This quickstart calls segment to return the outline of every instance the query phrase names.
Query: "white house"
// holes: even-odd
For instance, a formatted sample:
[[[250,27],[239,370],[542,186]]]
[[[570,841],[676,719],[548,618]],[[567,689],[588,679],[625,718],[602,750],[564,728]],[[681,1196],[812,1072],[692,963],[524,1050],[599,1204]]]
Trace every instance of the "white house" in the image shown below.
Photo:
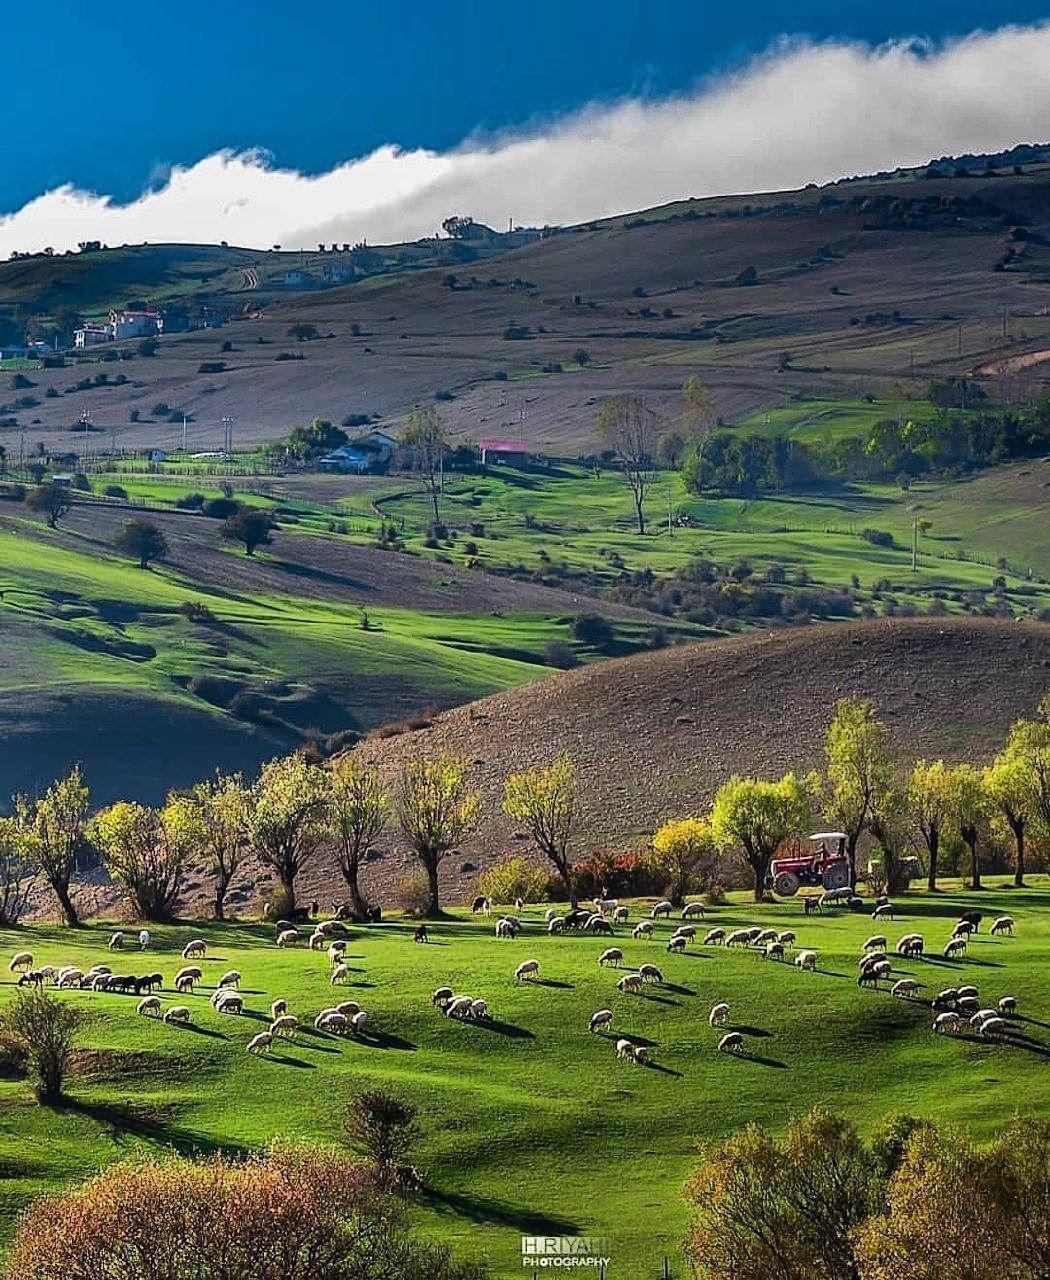
[[[74,346],[78,349],[82,349],[113,341],[113,329],[107,324],[92,324],[88,323],[74,330]]]
[[[156,335],[164,325],[160,312],[149,310],[140,311],[122,310],[110,312],[110,322],[115,340],[121,340]]]

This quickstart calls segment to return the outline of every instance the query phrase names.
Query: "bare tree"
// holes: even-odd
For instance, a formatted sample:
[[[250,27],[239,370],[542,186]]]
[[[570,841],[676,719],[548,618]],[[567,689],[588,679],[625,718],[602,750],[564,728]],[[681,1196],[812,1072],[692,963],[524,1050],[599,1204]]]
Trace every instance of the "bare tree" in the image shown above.
[[[643,536],[646,530],[644,508],[645,498],[652,485],[657,481],[656,458],[660,435],[659,419],[647,407],[640,397],[625,395],[606,401],[599,409],[596,424],[597,433],[603,444],[615,454],[634,501],[638,531]]]

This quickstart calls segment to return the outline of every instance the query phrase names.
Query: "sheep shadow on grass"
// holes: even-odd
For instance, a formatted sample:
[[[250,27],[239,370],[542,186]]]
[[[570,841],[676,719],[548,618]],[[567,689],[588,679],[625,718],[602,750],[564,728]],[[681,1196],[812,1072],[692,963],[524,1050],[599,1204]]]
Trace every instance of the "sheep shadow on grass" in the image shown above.
[[[530,980],[533,985],[554,989],[565,990],[571,990],[575,989],[575,984],[567,982],[546,978],[538,977]]]
[[[776,1069],[787,1069],[787,1064],[782,1061],[755,1053],[745,1048],[735,1052],[732,1056],[744,1061],[746,1061]]]
[[[372,1032],[359,1033],[353,1037],[349,1038],[351,1043],[356,1042],[367,1048],[371,1048],[383,1050],[392,1050],[413,1051],[417,1048],[416,1044],[402,1037],[389,1032],[371,1031]]]
[[[672,993],[685,996],[695,996],[697,992],[679,984],[664,982],[663,989]]]
[[[523,1027],[490,1018],[480,1020],[462,1021],[463,1025],[469,1025],[513,1039],[535,1039],[534,1033]]]
[[[225,1033],[216,1029],[210,1028],[191,1022],[180,1022],[166,1022],[166,1026],[173,1027],[186,1032],[222,1040],[228,1040],[229,1036]]]
[[[743,1024],[731,1022],[726,1024],[728,1029],[737,1031],[742,1034],[758,1038],[767,1038],[773,1035],[771,1031],[748,1024]]]
[[[628,1032],[611,1029],[605,1030],[599,1028],[593,1034],[612,1043],[627,1035],[635,1045],[650,1047],[658,1047],[659,1042],[638,1034],[633,1031]]]
[[[649,1002],[667,1006],[678,1006],[682,1003],[676,999],[658,994],[656,991],[643,989],[638,994],[639,998]]]
[[[316,1069],[317,1064],[294,1057],[286,1053],[281,1054],[270,1052],[271,1053],[257,1055],[263,1060],[275,1063],[279,1065],[288,1066],[303,1069]]]

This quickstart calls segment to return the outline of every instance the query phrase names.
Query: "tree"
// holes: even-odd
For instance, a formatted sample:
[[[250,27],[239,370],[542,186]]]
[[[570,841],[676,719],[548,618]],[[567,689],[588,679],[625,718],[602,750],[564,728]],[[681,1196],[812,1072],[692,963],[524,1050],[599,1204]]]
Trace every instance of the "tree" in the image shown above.
[[[956,804],[953,772],[940,760],[931,763],[920,759],[914,766],[907,782],[906,795],[909,812],[926,848],[927,856],[927,885],[929,893],[937,890],[938,858],[941,836]]]
[[[334,758],[329,767],[329,786],[327,800],[328,815],[336,837],[336,851],[340,870],[346,882],[351,916],[356,921],[367,921],[369,908],[360,888],[358,876],[361,859],[388,821],[391,803],[376,767],[366,763],[352,752],[346,752]]]
[[[468,765],[466,761],[446,753],[432,759],[418,758],[405,762],[395,797],[395,814],[401,830],[422,865],[427,876],[428,889],[427,916],[434,917],[441,915],[438,882],[438,870],[441,860],[476,826],[480,810],[479,799],[469,786],[467,779]]]
[[[572,760],[563,752],[550,765],[533,768],[507,777],[504,784],[503,809],[512,819],[524,826],[539,852],[552,863],[562,881],[573,908],[577,905],[569,848],[576,811],[576,778]]]
[[[513,903],[520,898],[526,903],[540,901],[545,896],[549,878],[548,873],[529,858],[518,855],[500,859],[489,866],[477,877],[476,886],[478,892],[498,904]]]
[[[395,1191],[406,1185],[408,1172],[403,1166],[403,1162],[421,1134],[416,1123],[416,1108],[397,1096],[378,1090],[367,1090],[358,1094],[348,1106],[344,1122],[344,1129],[348,1142],[366,1158],[374,1170],[378,1185],[385,1191]]]
[[[888,785],[880,789],[874,797],[869,819],[871,832],[881,853],[883,865],[882,888],[886,893],[900,893],[906,890],[910,882],[906,861],[910,836],[906,787],[893,779]]]
[[[226,775],[217,770],[215,780],[198,783],[190,793],[189,799],[194,808],[194,819],[198,846],[207,858],[209,872],[214,882],[214,900],[213,913],[216,920],[225,920],[225,900],[231,882],[240,864],[248,839],[249,797],[240,774]]]
[[[313,858],[324,837],[324,808],[328,782],[321,768],[308,762],[301,753],[293,753],[265,763],[249,793],[246,818],[249,843],[258,858],[276,873],[282,890],[279,914],[291,915],[295,907],[295,878]]]
[[[852,1245],[853,1234],[875,1206],[878,1184],[872,1173],[871,1159],[855,1128],[845,1119],[818,1110],[792,1123],[782,1141],[753,1124],[708,1150],[686,1184],[685,1195],[692,1214],[685,1249],[698,1280],[859,1280]]]
[[[79,918],[71,897],[70,888],[78,857],[84,845],[89,796],[81,768],[78,764],[67,776],[55,782],[40,799],[32,801],[25,797],[16,797],[16,815],[27,842],[27,848],[49,884],[58,901],[67,924],[72,927],[79,926]]]
[[[340,1151],[276,1144],[241,1161],[221,1154],[198,1160],[175,1157],[140,1158],[117,1164],[57,1197],[41,1197],[30,1205],[20,1223],[7,1260],[6,1280],[110,1280],[115,1275],[186,1280],[236,1278],[240,1280],[431,1280],[482,1280],[482,1270],[453,1260],[444,1250],[418,1241],[407,1233],[402,1205],[377,1187],[373,1171],[362,1164],[349,1164]]]
[[[16,928],[26,908],[33,883],[36,868],[33,861],[30,840],[16,816],[0,817],[0,928]]]
[[[657,457],[660,465],[668,469],[678,469],[687,448],[687,441],[682,431],[673,427],[663,432],[659,439],[657,447]]]
[[[117,550],[138,560],[140,569],[146,570],[151,560],[162,559],[168,555],[168,544],[164,534],[155,524],[143,519],[132,519],[125,522],[115,537],[114,544]]]
[[[991,801],[982,771],[968,764],[960,764],[952,770],[952,795],[954,803],[952,817],[970,854],[971,872],[971,889],[978,890],[982,889],[978,843],[991,817]]]
[[[73,504],[73,495],[70,486],[51,482],[39,485],[29,491],[25,499],[26,506],[35,514],[45,516],[48,527],[56,528],[59,520],[70,510]]]
[[[18,992],[4,1012],[2,1024],[3,1033],[17,1045],[28,1064],[37,1097],[41,1103],[52,1104],[60,1099],[75,1041],[75,1034],[84,1017],[82,1012],[43,991]]]
[[[714,886],[719,866],[719,848],[710,823],[696,818],[687,818],[664,823],[654,834],[652,844],[657,863],[667,876],[667,895],[674,906],[682,906],[687,892],[694,887],[706,891]]]
[[[640,397],[625,395],[605,401],[599,409],[596,424],[597,434],[604,445],[615,454],[633,497],[639,534],[645,535],[644,501],[648,491],[658,478],[654,467],[660,432],[658,420]]]
[[[432,405],[416,410],[409,414],[398,437],[400,447],[411,454],[413,468],[417,471],[430,498],[435,526],[440,524],[440,497],[443,487],[443,463],[449,447],[443,424],[437,411]]]
[[[754,896],[756,903],[766,900],[766,880],[772,858],[783,841],[805,829],[810,820],[811,798],[807,784],[793,773],[788,773],[778,781],[772,782],[734,776],[718,790],[712,808],[711,823],[715,838],[723,849],[739,848],[754,874]]]
[[[91,836],[101,850],[106,867],[112,879],[123,887],[138,917],[151,921],[162,921],[171,918],[177,900],[186,859],[199,840],[200,832],[197,810],[190,799],[172,795],[160,811],[136,802],[120,801],[99,812],[91,823]]]
[[[699,375],[693,373],[684,380],[681,391],[683,404],[682,413],[682,425],[686,438],[694,442],[700,441],[710,430],[714,423],[715,417],[713,399],[710,389]]]
[[[1050,697],[1043,697],[1032,719],[1018,719],[1011,728],[1006,744],[985,774],[985,783],[1000,822],[1013,837],[1015,849],[1015,885],[1020,888],[1024,883],[1027,848],[1033,831],[1043,844],[1050,844]]]
[[[857,878],[856,858],[859,839],[870,821],[877,798],[891,785],[892,769],[887,732],[868,699],[848,698],[839,699],[825,736],[826,782],[824,809],[826,816],[846,834],[846,850],[849,863],[851,887],[855,887]]]
[[[226,540],[243,542],[247,556],[252,556],[256,547],[269,545],[272,541],[272,534],[276,527],[276,521],[271,513],[261,508],[242,505],[225,519],[222,532]]]

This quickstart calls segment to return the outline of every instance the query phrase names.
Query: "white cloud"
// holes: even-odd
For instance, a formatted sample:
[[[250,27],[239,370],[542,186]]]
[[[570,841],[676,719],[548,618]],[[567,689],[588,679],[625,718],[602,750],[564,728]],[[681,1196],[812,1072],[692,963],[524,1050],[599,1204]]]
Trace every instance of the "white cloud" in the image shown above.
[[[166,182],[127,205],[68,186],[49,191],[0,221],[0,257],[17,250],[72,247],[82,239],[100,239],[109,244],[176,241],[298,248],[323,241],[394,241],[432,233],[448,213],[468,213],[495,226],[572,222],[645,207],[685,196],[776,189],[923,161],[942,154],[989,151],[1050,137],[1050,24],[979,33],[935,49],[909,40],[874,48],[854,43],[783,41],[736,73],[707,81],[687,96],[591,105],[539,130],[505,133],[489,141],[468,140],[450,152],[404,151],[390,144],[314,177],[275,167],[264,152],[215,154],[190,167],[173,167]]]

